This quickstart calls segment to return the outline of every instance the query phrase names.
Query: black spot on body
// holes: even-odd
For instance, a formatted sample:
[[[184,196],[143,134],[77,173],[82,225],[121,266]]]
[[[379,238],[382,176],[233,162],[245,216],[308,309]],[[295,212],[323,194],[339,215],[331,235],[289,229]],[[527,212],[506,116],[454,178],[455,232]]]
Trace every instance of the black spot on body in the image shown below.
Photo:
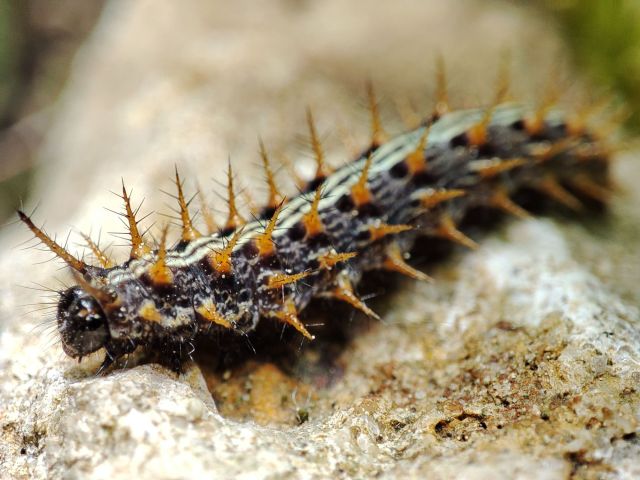
[[[465,147],[469,145],[469,140],[468,135],[464,132],[450,139],[449,143],[452,148],[461,147]]]
[[[259,254],[259,251],[257,247],[253,241],[252,241],[245,243],[242,248],[242,252],[247,259],[252,259],[256,258]]]
[[[281,268],[281,262],[280,258],[278,258],[277,254],[273,254],[266,257],[260,257],[258,260],[258,264],[264,267],[276,270]]]
[[[306,228],[302,222],[298,222],[292,226],[287,232],[288,237],[292,241],[299,241],[303,239],[306,235]]]
[[[320,176],[315,178],[308,182],[306,186],[304,188],[303,193],[307,193],[316,191],[319,186],[325,181],[326,177],[322,176]]]
[[[258,218],[261,220],[267,220],[271,219],[276,210],[276,208],[272,207],[266,207],[261,210],[261,211]]]
[[[212,290],[216,291],[219,290],[230,291],[234,291],[236,282],[234,275],[231,272],[226,274],[218,274],[212,278],[210,283]]]
[[[363,230],[359,230],[354,239],[358,242],[366,242],[371,240],[371,235],[370,230],[367,229]]]
[[[206,276],[208,276],[212,275],[214,271],[211,265],[206,256],[205,256],[197,262],[196,267],[200,269],[202,273]]]
[[[496,150],[495,146],[490,142],[488,141],[483,144],[478,146],[478,155],[482,157],[488,157],[493,156],[496,152]]]
[[[227,227],[219,231],[220,236],[222,237],[226,237],[232,235],[236,230],[236,228],[232,227]]]
[[[141,278],[143,284],[152,289],[156,293],[161,296],[168,296],[175,292],[176,287],[173,282],[164,284],[156,283],[153,282],[153,278],[149,274],[145,273]],[[175,280],[175,273],[174,278]]]
[[[381,213],[380,209],[377,205],[370,201],[358,207],[358,212],[359,216],[364,217],[378,217]]]
[[[567,123],[563,122],[559,123],[554,125],[549,129],[553,131],[553,136],[563,137],[567,135],[568,131]]]
[[[419,188],[427,186],[434,186],[439,178],[428,170],[425,171],[422,171],[417,173],[413,176],[412,183],[415,187]]]
[[[408,175],[409,171],[408,166],[404,160],[395,164],[389,171],[391,177],[399,179],[404,178]]]
[[[251,297],[251,293],[249,289],[244,289],[240,290],[237,296],[237,298],[240,303],[244,303],[248,301]]]
[[[172,250],[179,252],[181,252],[189,245],[190,241],[180,240]]]
[[[514,130],[518,131],[522,131],[525,130],[525,123],[523,119],[519,119],[511,123],[510,127]]]
[[[319,233],[307,239],[305,243],[308,249],[314,250],[319,247],[323,247],[329,245],[330,241],[329,237],[326,232],[319,232]]]
[[[362,151],[357,158],[359,159],[366,158],[372,154],[381,146],[375,143],[371,143],[369,147]]]
[[[349,194],[345,194],[340,197],[336,203],[336,207],[339,211],[344,212],[351,212],[355,207],[353,200]]]

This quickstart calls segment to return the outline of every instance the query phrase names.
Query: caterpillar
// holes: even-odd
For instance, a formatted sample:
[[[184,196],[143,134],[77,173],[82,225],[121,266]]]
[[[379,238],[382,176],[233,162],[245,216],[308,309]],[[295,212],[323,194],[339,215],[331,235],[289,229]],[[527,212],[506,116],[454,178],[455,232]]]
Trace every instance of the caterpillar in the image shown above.
[[[89,237],[85,238],[99,265],[91,265],[73,255],[40,228],[21,210],[18,217],[45,246],[70,267],[77,284],[59,292],[57,307],[57,327],[65,354],[78,360],[101,349],[106,353],[100,371],[139,348],[164,351],[167,363],[178,373],[192,352],[195,339],[227,333],[249,335],[260,322],[273,321],[292,327],[309,341],[315,336],[300,318],[300,313],[315,297],[342,300],[371,318],[380,318],[357,294],[357,286],[369,271],[384,270],[400,273],[421,281],[432,280],[407,262],[411,249],[425,237],[441,237],[473,249],[478,244],[464,232],[461,223],[475,208],[492,208],[524,219],[531,214],[514,200],[532,194],[543,195],[572,210],[581,210],[586,201],[604,205],[610,195],[609,162],[611,151],[604,142],[602,131],[598,135],[588,127],[588,112],[568,115],[549,101],[536,109],[507,100],[501,94],[490,107],[451,111],[444,87],[438,93],[435,110],[419,126],[389,139],[383,130],[373,87],[367,88],[372,120],[372,140],[369,148],[334,172],[329,169],[311,111],[307,110],[307,121],[316,163],[316,175],[299,193],[288,200],[276,186],[270,160],[261,141],[260,152],[269,190],[268,202],[252,222],[245,220],[237,207],[231,165],[227,171],[229,215],[225,225],[215,232],[206,204],[201,211],[210,228],[205,235],[195,227],[177,168],[174,176],[181,223],[181,238],[170,247],[165,226],[156,245],[150,245],[140,230],[128,190],[122,184],[122,199],[131,242],[130,259],[117,266]]]

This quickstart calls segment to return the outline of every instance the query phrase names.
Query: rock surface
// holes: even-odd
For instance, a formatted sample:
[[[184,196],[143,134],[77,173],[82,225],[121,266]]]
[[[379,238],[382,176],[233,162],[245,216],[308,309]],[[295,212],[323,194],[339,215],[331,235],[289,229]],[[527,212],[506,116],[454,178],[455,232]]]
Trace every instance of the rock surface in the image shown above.
[[[478,252],[456,252],[433,270],[435,286],[401,281],[374,303],[385,323],[355,326],[358,335],[336,352],[330,376],[303,371],[314,352],[303,351],[300,365],[285,372],[279,364],[250,364],[217,376],[193,364],[179,379],[157,365],[144,365],[94,377],[95,358],[77,366],[65,357],[37,313],[26,313],[19,305],[40,301],[41,292],[15,287],[33,282],[55,285],[53,278],[66,276],[54,263],[33,266],[43,254],[13,247],[28,237],[18,226],[4,231],[0,286],[0,475],[4,478],[366,478],[603,478],[640,477],[640,317],[637,306],[640,299],[640,193],[634,187],[640,179],[640,164],[629,155],[613,165],[621,190],[607,215],[568,222],[559,217],[509,222],[485,237]],[[526,58],[515,55],[522,92],[540,85],[559,47],[552,30],[529,10],[473,1],[444,2],[286,1],[276,2],[110,1],[94,34],[80,54],[44,150],[36,197],[43,201],[37,213],[51,231],[65,232],[67,228],[118,230],[117,220],[102,207],[118,208],[109,190],[117,191],[122,176],[138,194],[150,197],[144,208],[168,211],[157,186],[168,189],[174,162],[204,184],[220,177],[229,153],[240,178],[253,189],[259,184],[255,138],[259,132],[276,152],[289,143],[288,156],[306,155],[299,138],[305,105],[314,105],[321,131],[331,133],[327,147],[334,160],[347,156],[337,145],[344,131],[364,145],[367,134],[366,112],[352,98],[361,98],[363,78],[373,76],[391,118],[396,92],[431,92],[434,56],[439,51],[451,62],[451,83],[459,105],[489,97],[503,45],[527,52]],[[348,322],[350,317],[318,312],[319,319]]]

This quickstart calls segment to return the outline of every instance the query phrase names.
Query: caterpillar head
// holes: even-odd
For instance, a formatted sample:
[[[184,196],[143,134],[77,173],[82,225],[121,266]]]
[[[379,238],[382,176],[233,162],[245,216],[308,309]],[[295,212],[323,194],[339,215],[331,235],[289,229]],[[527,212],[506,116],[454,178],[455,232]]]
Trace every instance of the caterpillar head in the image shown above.
[[[61,293],[60,299],[58,304],[57,321],[63,348],[66,354],[77,359],[96,351],[105,346],[109,340],[110,336],[107,324],[107,318],[102,308],[96,299],[78,286],[74,286]]]

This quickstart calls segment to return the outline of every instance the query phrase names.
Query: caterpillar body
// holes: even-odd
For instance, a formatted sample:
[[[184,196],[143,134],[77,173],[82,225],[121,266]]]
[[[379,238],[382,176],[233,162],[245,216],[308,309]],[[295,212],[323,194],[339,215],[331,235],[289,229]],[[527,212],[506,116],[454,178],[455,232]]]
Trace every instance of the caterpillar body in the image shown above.
[[[102,348],[106,352],[102,369],[138,348],[161,348],[172,368],[179,371],[196,338],[226,332],[248,335],[262,321],[274,321],[291,326],[308,339],[314,339],[313,332],[298,316],[313,298],[324,297],[344,301],[373,318],[378,317],[356,294],[358,283],[371,270],[391,270],[425,281],[430,277],[406,263],[410,249],[425,236],[443,237],[473,249],[477,244],[458,228],[471,209],[488,206],[523,218],[529,214],[513,200],[526,191],[541,193],[574,210],[582,208],[581,198],[604,203],[608,195],[608,149],[579,116],[569,117],[554,108],[531,109],[517,103],[501,103],[491,108],[451,111],[440,101],[438,111],[417,128],[384,141],[373,92],[369,92],[373,117],[373,142],[357,159],[332,172],[328,170],[310,111],[308,121],[317,163],[317,174],[301,193],[287,201],[277,190],[265,150],[261,150],[270,190],[269,202],[255,221],[244,222],[235,205],[232,174],[229,168],[229,219],[221,231],[202,235],[192,223],[178,173],[175,178],[182,225],[181,240],[169,249],[165,227],[159,244],[152,248],[142,237],[124,185],[122,194],[133,247],[129,261],[115,266],[95,244],[87,239],[100,265],[89,265],[69,253],[20,211],[18,216],[38,238],[71,267],[78,284],[60,293],[57,311],[57,325],[65,353],[79,359]]]

